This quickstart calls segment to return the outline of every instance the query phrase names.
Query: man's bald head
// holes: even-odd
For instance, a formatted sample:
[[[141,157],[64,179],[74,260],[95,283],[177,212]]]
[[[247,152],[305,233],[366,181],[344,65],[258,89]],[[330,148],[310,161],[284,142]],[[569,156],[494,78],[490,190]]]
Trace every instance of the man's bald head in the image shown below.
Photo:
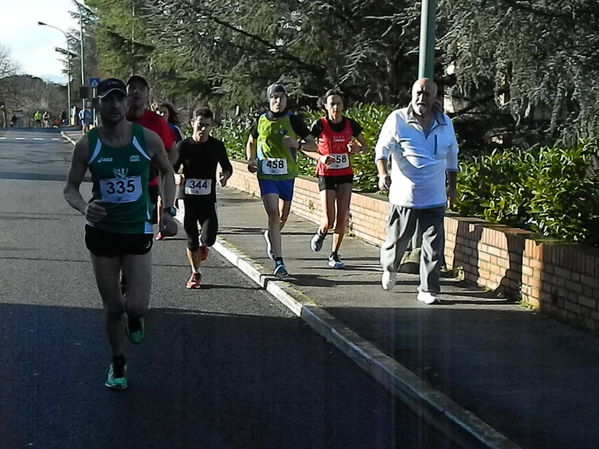
[[[438,89],[436,83],[432,80],[428,78],[421,78],[414,83],[412,87],[412,96],[411,105],[416,115],[423,117],[425,117],[432,114],[433,105],[434,105]]]

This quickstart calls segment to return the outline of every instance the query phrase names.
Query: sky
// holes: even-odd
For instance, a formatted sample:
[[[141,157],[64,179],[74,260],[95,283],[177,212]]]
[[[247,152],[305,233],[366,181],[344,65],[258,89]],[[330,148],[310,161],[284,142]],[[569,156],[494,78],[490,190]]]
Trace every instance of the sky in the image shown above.
[[[0,9],[1,22],[0,31],[0,42],[4,47],[8,47],[10,59],[20,65],[20,74],[30,74],[47,80],[64,83],[66,82],[66,76],[63,72],[62,56],[53,49],[57,47],[65,48],[66,44],[65,36],[61,32],[47,26],[39,26],[36,22],[41,21],[54,26],[68,32],[72,29],[79,30],[79,21],[70,16],[69,11],[76,11],[76,7],[72,0],[12,0],[2,2]]]

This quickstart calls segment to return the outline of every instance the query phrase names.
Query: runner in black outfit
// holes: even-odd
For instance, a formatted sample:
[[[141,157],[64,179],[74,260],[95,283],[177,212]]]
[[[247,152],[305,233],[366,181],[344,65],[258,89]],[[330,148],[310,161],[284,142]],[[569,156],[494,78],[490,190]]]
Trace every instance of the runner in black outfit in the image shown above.
[[[213,118],[213,112],[206,108],[195,112],[191,123],[193,130],[193,136],[178,143],[179,157],[175,167],[176,172],[182,164],[185,182],[184,189],[184,228],[187,235],[188,245],[186,253],[192,269],[192,273],[185,287],[192,289],[200,288],[201,279],[200,264],[208,256],[208,248],[214,244],[218,229],[218,220],[215,207],[216,199],[216,171],[218,163],[222,170],[219,174],[220,185],[224,187],[232,174],[233,168],[228,158],[224,144],[219,140],[210,136]],[[201,236],[198,235],[198,222],[201,227]]]

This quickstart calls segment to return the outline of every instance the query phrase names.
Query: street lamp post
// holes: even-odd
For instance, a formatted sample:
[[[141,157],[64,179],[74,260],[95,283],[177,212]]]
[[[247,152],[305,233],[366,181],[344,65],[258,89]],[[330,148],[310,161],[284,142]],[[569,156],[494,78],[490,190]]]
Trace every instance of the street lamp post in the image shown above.
[[[71,69],[70,59],[73,52],[68,51],[69,43],[68,34],[63,30],[59,28],[41,21],[38,21],[38,25],[42,26],[46,26],[54,29],[61,32],[65,37],[67,50],[60,51],[64,49],[55,48],[56,51],[67,55],[67,64],[68,62],[67,71],[67,108],[66,110],[69,116],[70,117],[71,103],[71,92],[70,88],[71,74],[70,75]],[[70,119],[69,117],[69,125],[70,123]]]
[[[435,45],[436,23],[436,16],[437,0],[423,0],[421,7],[421,20],[420,37],[419,60],[419,69],[418,78],[428,78],[433,79],[434,75],[434,53]]]
[[[83,15],[82,10],[83,6],[75,0],[74,1],[78,9],[79,14],[80,36],[80,62],[81,82],[81,86],[86,86],[84,68],[84,46],[83,23]],[[82,99],[82,110],[85,111],[86,105],[86,99]]]
[[[67,107],[66,111],[68,115],[69,124],[70,126],[70,120],[71,98],[71,91],[70,87],[71,79],[71,58],[78,56],[72,52],[67,49],[63,49],[59,47],[55,47],[55,51],[64,55],[67,57]]]

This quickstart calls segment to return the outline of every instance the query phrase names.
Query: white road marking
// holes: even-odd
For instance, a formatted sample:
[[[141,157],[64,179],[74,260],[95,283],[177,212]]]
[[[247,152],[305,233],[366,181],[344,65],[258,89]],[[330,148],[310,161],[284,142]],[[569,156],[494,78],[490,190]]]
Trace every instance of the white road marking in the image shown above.
[[[30,138],[26,137],[14,137],[13,140],[31,140],[42,141],[46,140],[59,141],[63,141],[61,140],[63,139],[54,137],[54,138],[34,137]],[[0,140],[8,140],[9,138],[5,136],[0,136]]]

